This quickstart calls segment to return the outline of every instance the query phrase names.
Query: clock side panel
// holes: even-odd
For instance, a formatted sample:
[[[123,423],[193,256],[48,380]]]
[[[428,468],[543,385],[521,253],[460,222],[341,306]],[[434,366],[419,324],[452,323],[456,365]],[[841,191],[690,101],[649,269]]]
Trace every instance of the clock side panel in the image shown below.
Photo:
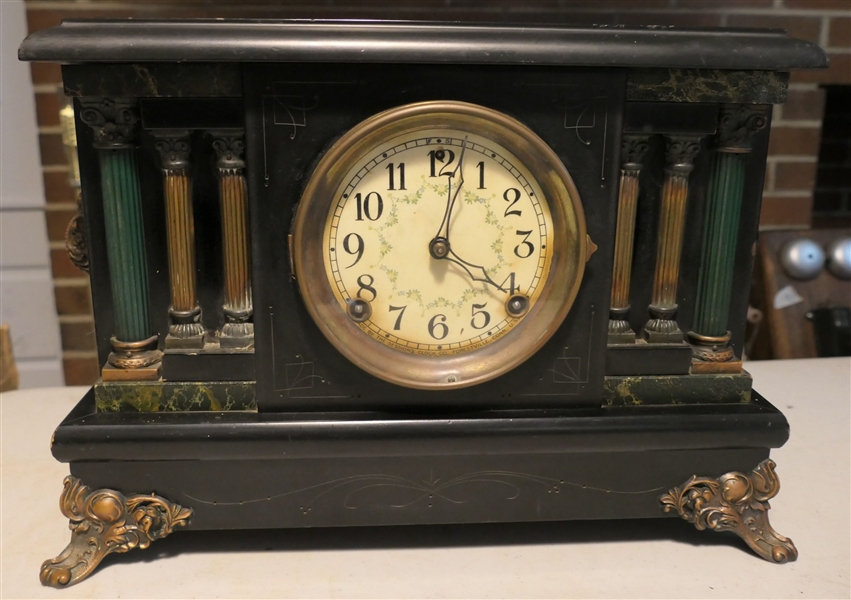
[[[618,181],[618,157],[626,75],[619,70],[512,67],[476,67],[417,65],[246,65],[244,71],[248,169],[254,254],[255,323],[258,399],[261,410],[397,409],[599,405],[601,401]],[[509,114],[530,128],[552,148],[569,171],[581,197],[589,235],[599,248],[588,260],[581,287],[567,318],[544,346],[516,369],[484,384],[453,391],[427,392],[395,386],[364,372],[341,355],[321,333],[307,311],[291,270],[289,242],[293,217],[307,181],[319,160],[339,137],[366,118],[395,106],[429,100],[457,100],[481,105]]]

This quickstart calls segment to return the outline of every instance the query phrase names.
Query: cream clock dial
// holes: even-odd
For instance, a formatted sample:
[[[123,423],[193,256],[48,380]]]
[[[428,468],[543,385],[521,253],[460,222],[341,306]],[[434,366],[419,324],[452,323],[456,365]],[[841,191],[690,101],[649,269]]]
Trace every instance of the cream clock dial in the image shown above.
[[[355,127],[329,150],[312,175],[296,215],[293,249],[297,279],[308,308],[324,335],[355,364],[381,378],[404,386],[431,389],[462,387],[491,379],[522,362],[543,344],[565,317],[580,284],[586,251],[585,221],[575,188],[557,156],[529,129],[502,113],[460,102],[433,102],[405,106],[377,115]]]
[[[349,312],[365,333],[376,340],[402,352],[438,356],[474,351],[503,337],[529,313],[547,280],[552,252],[553,227],[550,212],[540,187],[517,157],[506,148],[479,135],[444,129],[424,129],[391,139],[359,159],[345,175],[328,218],[323,243],[325,271],[340,307]]]

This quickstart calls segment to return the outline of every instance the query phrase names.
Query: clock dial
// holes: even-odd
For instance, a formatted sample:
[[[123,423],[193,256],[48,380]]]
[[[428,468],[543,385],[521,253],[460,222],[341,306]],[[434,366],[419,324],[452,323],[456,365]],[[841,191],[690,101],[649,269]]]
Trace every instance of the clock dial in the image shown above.
[[[409,104],[380,113],[355,126],[332,145],[318,163],[304,191],[293,225],[292,254],[295,275],[304,303],[320,331],[351,363],[382,379],[402,386],[434,390],[464,387],[488,381],[518,366],[541,348],[562,324],[578,291],[587,253],[584,216],[576,189],[558,156],[532,131],[514,118],[481,106],[451,101]]]
[[[548,205],[540,186],[528,169],[509,149],[494,141],[466,131],[445,129],[427,129],[411,132],[382,142],[359,157],[343,177],[327,220],[323,239],[326,273],[338,303],[367,335],[397,350],[414,354],[439,356],[474,351],[503,337],[529,313],[546,283],[552,255],[553,224]]]

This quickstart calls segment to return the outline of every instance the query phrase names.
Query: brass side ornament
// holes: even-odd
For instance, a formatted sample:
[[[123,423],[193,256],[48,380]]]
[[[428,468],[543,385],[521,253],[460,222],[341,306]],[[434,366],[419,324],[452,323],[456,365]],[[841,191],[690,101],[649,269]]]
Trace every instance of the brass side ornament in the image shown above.
[[[122,553],[137,548],[145,549],[154,541],[170,534],[175,527],[188,524],[193,511],[153,494],[126,497],[117,491],[106,489],[92,490],[77,478],[69,476],[64,479],[64,487],[60,499],[60,509],[70,520],[69,527],[72,532],[71,541],[60,555],[43,563],[40,572],[40,580],[43,585],[60,588],[76,584],[89,576],[105,556],[115,552]]]
[[[692,476],[689,480],[660,497],[664,512],[676,511],[683,519],[693,523],[698,530],[731,531],[740,536],[754,552],[764,559],[777,563],[783,563],[796,560],[798,553],[793,541],[775,532],[768,520],[769,500],[777,494],[780,488],[779,481],[774,471],[775,462],[767,458],[748,474],[737,472],[730,472],[716,479],[712,478]]]
[[[86,240],[84,211],[82,203],[80,171],[77,149],[78,145],[77,141],[74,108],[70,100],[62,94],[61,99],[63,105],[59,112],[60,121],[63,144],[70,167],[68,183],[74,189],[77,211],[68,224],[65,234],[65,244],[70,260],[74,266],[85,272],[89,271],[88,249]]]

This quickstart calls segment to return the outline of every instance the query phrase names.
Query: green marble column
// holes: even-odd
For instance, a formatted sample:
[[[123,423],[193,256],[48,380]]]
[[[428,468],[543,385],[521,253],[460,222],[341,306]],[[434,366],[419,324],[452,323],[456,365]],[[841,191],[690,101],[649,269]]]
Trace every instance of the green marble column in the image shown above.
[[[80,117],[94,132],[94,147],[98,150],[101,180],[101,191],[111,285],[115,328],[111,339],[113,348],[103,372],[104,380],[150,379],[158,377],[161,354],[156,348],[158,339],[151,326],[148,281],[140,187],[135,152],[135,145],[138,117],[134,99],[82,99]]]
[[[107,150],[102,148],[99,152],[104,216],[113,301],[115,328],[114,334],[117,339],[126,342],[139,342],[152,336],[148,303],[148,284],[140,193],[134,149]]]
[[[730,333],[727,329],[729,311],[745,179],[745,155],[750,152],[754,134],[765,127],[768,121],[765,109],[746,105],[734,105],[722,107],[717,138],[717,147],[712,163],[704,225],[702,250],[693,326],[688,336],[693,348],[696,365],[701,372],[730,371],[731,365],[723,363],[737,362],[729,345]]]

